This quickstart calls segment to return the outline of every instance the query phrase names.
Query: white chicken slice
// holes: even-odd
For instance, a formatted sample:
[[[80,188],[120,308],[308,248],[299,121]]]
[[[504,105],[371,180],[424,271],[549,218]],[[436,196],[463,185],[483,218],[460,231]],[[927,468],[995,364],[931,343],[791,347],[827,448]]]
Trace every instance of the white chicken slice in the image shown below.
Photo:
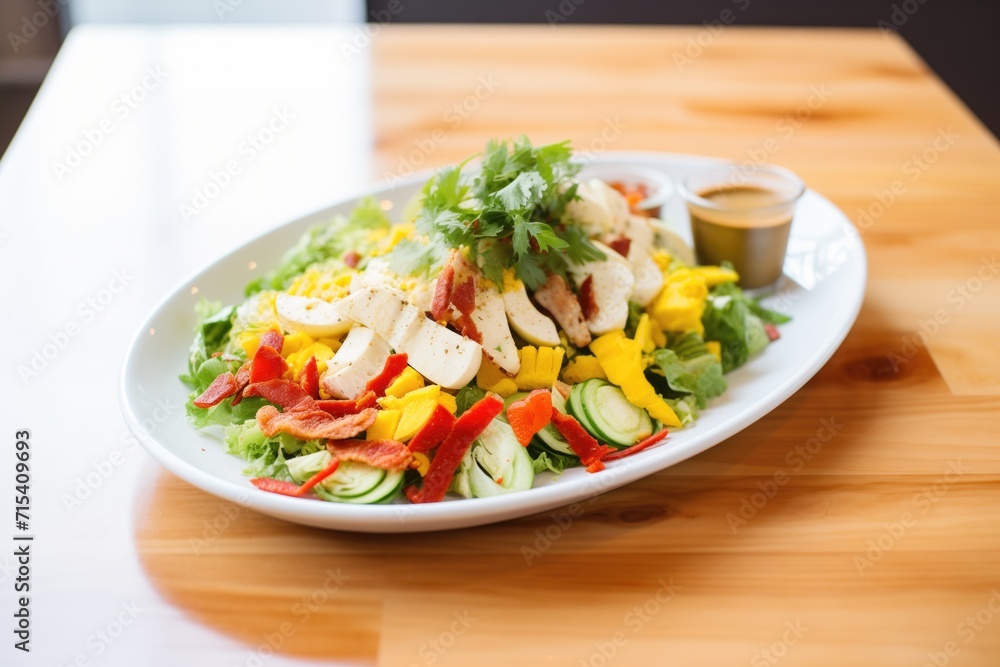
[[[322,387],[333,397],[340,398],[354,399],[363,391],[368,380],[380,373],[391,351],[387,343],[372,330],[363,326],[354,326],[349,332],[342,345],[328,364],[328,368],[321,378]]]
[[[628,317],[628,302],[635,284],[632,268],[627,259],[602,243],[594,241],[594,245],[605,254],[606,259],[592,261],[577,265],[569,265],[570,273],[579,288],[590,276],[593,299],[596,310],[587,320],[587,327],[592,334],[599,336],[625,327]]]
[[[476,375],[482,360],[482,347],[477,343],[440,325],[426,317],[423,311],[408,302],[404,293],[394,288],[376,286],[362,288],[336,303],[337,311],[344,317],[369,327],[385,340],[393,350],[408,354],[408,364],[433,383],[449,389],[458,389],[469,383]]]

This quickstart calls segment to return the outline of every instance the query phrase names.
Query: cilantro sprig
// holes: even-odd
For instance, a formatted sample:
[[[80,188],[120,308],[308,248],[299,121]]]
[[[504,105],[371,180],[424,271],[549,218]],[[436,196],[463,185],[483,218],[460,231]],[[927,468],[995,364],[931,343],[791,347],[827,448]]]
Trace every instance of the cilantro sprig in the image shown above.
[[[393,269],[401,274],[429,273],[444,262],[452,248],[467,248],[470,257],[495,284],[502,285],[504,268],[511,267],[530,290],[543,285],[549,274],[565,275],[569,261],[577,263],[605,257],[591,242],[582,228],[563,218],[567,204],[575,198],[577,186],[572,179],[581,166],[572,162],[569,141],[535,147],[523,136],[517,140],[492,141],[486,146],[478,169],[464,171],[466,163],[438,171],[422,190],[422,207],[415,221],[416,238],[396,245],[391,260]]]

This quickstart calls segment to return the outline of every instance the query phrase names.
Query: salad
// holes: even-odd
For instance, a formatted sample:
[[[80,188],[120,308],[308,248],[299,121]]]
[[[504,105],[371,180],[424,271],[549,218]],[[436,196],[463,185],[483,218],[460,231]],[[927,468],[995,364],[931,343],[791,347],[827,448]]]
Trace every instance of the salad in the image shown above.
[[[229,452],[247,460],[246,474],[258,489],[340,503],[438,502],[452,495],[480,498],[530,489],[537,475],[556,474],[576,465],[598,474],[609,463],[663,442],[670,430],[687,427],[726,387],[725,375],[780,337],[776,326],[789,319],[761,306],[737,287],[738,276],[729,266],[695,266],[690,248],[667,225],[639,207],[643,194],[625,184],[581,179],[567,142],[536,147],[525,138],[489,143],[474,166],[468,162],[436,172],[394,225],[375,199],[361,200],[351,214],[311,228],[271,271],[248,285],[244,302],[227,306],[202,300],[197,307],[199,321],[183,381],[192,389],[186,411],[194,427],[216,429]]]

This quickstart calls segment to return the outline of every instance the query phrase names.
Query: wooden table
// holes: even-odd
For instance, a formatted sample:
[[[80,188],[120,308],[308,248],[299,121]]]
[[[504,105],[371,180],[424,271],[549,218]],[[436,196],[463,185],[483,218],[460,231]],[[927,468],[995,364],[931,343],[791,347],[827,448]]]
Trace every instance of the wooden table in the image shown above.
[[[1000,658],[1000,335],[999,226],[1000,151],[996,141],[900,39],[877,31],[675,28],[388,26],[369,45],[357,30],[203,31],[87,30],[74,32],[0,170],[3,277],[16,320],[4,432],[30,426],[35,444],[34,658],[65,666],[81,658],[98,665],[290,665],[317,658],[346,664],[411,665],[997,665]],[[581,149],[673,151],[783,164],[839,205],[861,229],[871,264],[866,302],[852,333],[826,367],[794,397],[744,432],[689,461],[586,503],[580,517],[558,511],[498,525],[438,534],[386,536],[326,532],[291,525],[222,503],[169,475],[129,444],[115,406],[114,386],[123,345],[149,307],[182,275],[239,242],[240,237],[347,194],[365,182],[456,161],[478,150],[487,138],[523,133],[539,142],[569,138]],[[269,104],[297,103],[299,122],[188,226],[177,209],[234,151],[243,132],[267,122]],[[170,75],[69,180],[56,180],[50,163],[154,62]],[[20,381],[14,370],[66,322],[79,320],[83,331],[37,380]],[[89,322],[76,304],[100,292],[120,266],[139,277]],[[359,45],[356,60],[344,55],[343,43]],[[1,604],[13,605],[8,583]]]

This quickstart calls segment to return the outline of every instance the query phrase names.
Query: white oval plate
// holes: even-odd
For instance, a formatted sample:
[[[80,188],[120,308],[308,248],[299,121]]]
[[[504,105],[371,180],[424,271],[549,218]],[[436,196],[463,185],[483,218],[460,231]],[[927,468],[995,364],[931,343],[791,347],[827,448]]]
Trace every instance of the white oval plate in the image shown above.
[[[226,453],[219,439],[194,430],[179,410],[164,418],[158,399],[168,397],[183,405],[189,390],[177,379],[185,364],[195,322],[191,287],[198,286],[198,295],[232,304],[241,300],[246,282],[272,267],[310,225],[350,211],[356,200],[349,200],[272,230],[233,251],[182,283],[154,309],[130,343],[120,378],[120,404],[128,426],[149,453],[174,474],[209,493],[278,518],[317,527],[368,532],[413,532],[460,528],[517,518],[572,503],[629,483],[694,456],[749,426],[787,399],[821,368],[847,335],[861,306],[866,283],[866,257],[860,238],[847,218],[823,196],[809,190],[800,202],[792,229],[784,275],[777,294],[764,302],[793,316],[793,321],[781,327],[781,340],[728,376],[729,390],[711,403],[693,426],[672,433],[664,443],[633,457],[610,463],[605,471],[593,475],[578,467],[559,476],[539,475],[532,490],[493,498],[452,500],[431,504],[350,505],[280,496],[255,489],[241,473],[246,462]],[[593,161],[605,168],[613,165],[626,173],[630,165],[660,170],[676,182],[691,170],[716,162],[708,158],[654,153],[609,153]],[[427,179],[426,173],[393,188],[363,192],[392,201],[397,212]],[[686,211],[675,197],[665,209],[680,233],[690,239]]]

